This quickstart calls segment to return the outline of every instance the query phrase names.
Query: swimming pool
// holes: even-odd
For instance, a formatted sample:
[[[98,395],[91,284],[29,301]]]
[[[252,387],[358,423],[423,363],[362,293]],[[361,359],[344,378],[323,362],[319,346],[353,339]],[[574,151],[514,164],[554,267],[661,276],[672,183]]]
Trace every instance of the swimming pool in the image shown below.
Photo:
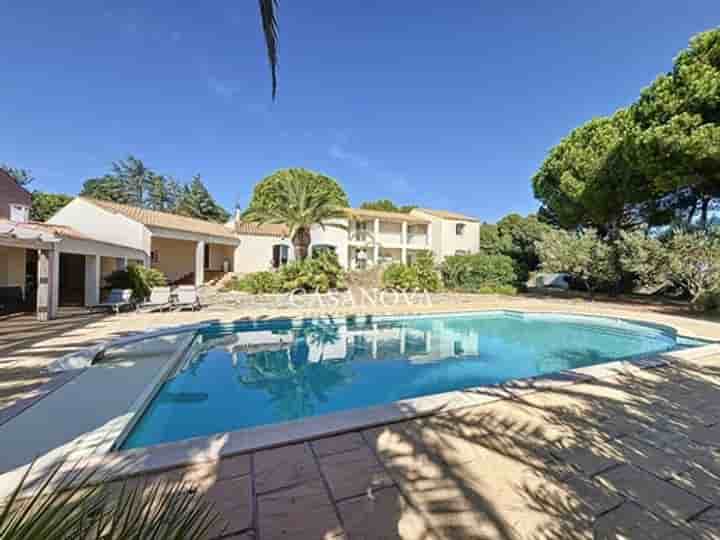
[[[184,362],[170,375],[121,446],[128,449],[383,404],[406,399],[530,377],[622,359],[640,358],[679,348],[700,345],[681,338],[670,328],[599,317],[501,312],[429,316],[349,319],[305,322],[286,321],[231,325],[214,325],[199,332]]]

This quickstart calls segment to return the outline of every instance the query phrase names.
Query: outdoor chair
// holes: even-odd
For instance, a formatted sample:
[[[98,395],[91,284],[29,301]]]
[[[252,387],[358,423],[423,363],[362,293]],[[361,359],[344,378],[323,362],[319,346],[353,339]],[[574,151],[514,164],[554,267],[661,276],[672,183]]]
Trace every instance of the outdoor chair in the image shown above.
[[[144,312],[163,311],[169,309],[173,306],[170,287],[153,287],[149,298],[145,301],[137,305],[136,308],[137,312]]]
[[[132,289],[111,289],[110,294],[104,302],[96,305],[90,306],[89,311],[93,311],[99,309],[109,309],[118,314],[123,307],[132,307]]]
[[[173,303],[173,309],[178,311],[184,309],[199,310],[201,306],[197,288],[191,285],[179,285],[174,292],[175,297]]]

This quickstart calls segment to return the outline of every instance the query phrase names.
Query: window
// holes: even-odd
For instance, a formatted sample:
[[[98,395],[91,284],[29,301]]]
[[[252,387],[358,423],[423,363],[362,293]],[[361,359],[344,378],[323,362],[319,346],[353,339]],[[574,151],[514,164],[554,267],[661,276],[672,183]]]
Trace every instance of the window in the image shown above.
[[[465,250],[456,250],[455,253],[455,255],[466,255],[467,253],[467,251]]]
[[[151,263],[154,264],[158,263],[159,261],[159,254],[157,250],[152,250],[151,253]]]
[[[278,268],[288,263],[289,255],[289,249],[287,245],[277,244],[273,246],[272,264],[273,268]]]
[[[465,228],[465,224],[463,223],[459,223],[457,224],[456,225],[456,234],[457,236],[461,236],[464,234]]]
[[[15,204],[10,204],[10,220],[16,222],[27,222],[29,219],[29,207],[23,205]]]

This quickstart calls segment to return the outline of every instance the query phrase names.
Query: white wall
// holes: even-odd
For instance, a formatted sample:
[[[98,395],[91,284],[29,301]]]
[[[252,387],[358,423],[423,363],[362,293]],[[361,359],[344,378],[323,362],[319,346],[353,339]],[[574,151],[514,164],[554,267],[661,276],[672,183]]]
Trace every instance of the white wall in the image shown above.
[[[26,251],[24,248],[10,247],[0,246],[0,286],[18,286],[24,289],[25,285]]]
[[[291,261],[294,258],[292,245],[289,240],[282,238],[273,236],[247,235],[240,235],[241,244],[235,252],[234,269],[233,271],[237,273],[247,273],[272,269],[272,254],[273,246],[277,244],[285,245],[289,247],[289,257]]]
[[[149,255],[150,251],[150,234],[145,226],[118,214],[107,211],[81,199],[76,198],[50,218],[49,223],[70,226],[91,238],[101,241],[128,247],[142,251]]]

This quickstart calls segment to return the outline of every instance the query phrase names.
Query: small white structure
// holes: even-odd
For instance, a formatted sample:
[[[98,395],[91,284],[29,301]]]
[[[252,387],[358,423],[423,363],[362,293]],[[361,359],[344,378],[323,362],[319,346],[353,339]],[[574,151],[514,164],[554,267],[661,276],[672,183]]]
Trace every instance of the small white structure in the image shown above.
[[[431,248],[437,259],[441,260],[448,256],[475,253],[479,251],[479,241],[480,221],[475,218],[461,214],[442,210],[435,210],[423,208],[415,208],[409,214],[429,220],[431,233]]]
[[[142,252],[144,264],[158,269],[164,273],[170,283],[201,285],[207,281],[221,277],[227,267],[231,271],[241,242],[234,230],[225,225],[163,212],[82,197],[78,197],[62,209],[49,220],[50,224],[68,225],[81,232],[99,240],[121,244]]]

